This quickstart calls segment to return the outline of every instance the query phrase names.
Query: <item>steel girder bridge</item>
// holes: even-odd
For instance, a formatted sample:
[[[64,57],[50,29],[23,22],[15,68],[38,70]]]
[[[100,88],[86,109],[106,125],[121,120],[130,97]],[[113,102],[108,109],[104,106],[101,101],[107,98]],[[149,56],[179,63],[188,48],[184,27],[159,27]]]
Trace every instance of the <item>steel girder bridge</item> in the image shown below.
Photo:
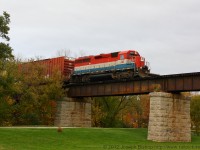
[[[129,95],[148,94],[148,93],[158,91],[174,93],[184,92],[195,91],[200,91],[200,72],[196,72],[194,73],[174,74],[170,75],[156,76],[141,78],[129,80],[111,81],[104,81],[87,83],[75,84],[69,84],[65,86],[67,90],[67,93],[68,97],[74,97],[72,98],[83,97],[91,97],[108,96]]]

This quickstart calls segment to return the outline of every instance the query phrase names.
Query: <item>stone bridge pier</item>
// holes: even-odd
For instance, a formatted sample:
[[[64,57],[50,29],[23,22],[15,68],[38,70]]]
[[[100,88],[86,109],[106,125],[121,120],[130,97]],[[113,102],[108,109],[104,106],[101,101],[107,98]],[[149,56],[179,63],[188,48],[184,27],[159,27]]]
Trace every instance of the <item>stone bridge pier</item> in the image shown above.
[[[190,142],[191,140],[191,130],[190,109],[190,98],[184,96],[180,94],[175,94],[160,92],[153,92],[155,93],[150,93],[150,113],[149,117],[148,136],[148,140],[150,140],[160,142]]]
[[[55,120],[54,126],[68,127],[91,127],[91,101],[88,97],[87,99],[81,98],[80,99],[76,98],[76,99],[65,97],[63,101],[58,101],[57,104],[57,110]]]

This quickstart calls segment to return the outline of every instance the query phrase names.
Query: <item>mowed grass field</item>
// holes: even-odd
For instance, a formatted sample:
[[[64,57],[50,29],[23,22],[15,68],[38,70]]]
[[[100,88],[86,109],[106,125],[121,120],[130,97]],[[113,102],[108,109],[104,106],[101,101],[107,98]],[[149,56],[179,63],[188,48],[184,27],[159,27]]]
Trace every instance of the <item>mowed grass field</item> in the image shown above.
[[[200,149],[200,137],[192,135],[192,143],[160,143],[149,141],[147,139],[147,129],[123,129],[91,128],[65,128],[61,133],[57,132],[57,129],[53,128],[43,129],[45,128],[0,128],[0,150],[134,150],[149,150],[153,149],[157,150],[161,150],[165,149],[170,150],[196,150]]]

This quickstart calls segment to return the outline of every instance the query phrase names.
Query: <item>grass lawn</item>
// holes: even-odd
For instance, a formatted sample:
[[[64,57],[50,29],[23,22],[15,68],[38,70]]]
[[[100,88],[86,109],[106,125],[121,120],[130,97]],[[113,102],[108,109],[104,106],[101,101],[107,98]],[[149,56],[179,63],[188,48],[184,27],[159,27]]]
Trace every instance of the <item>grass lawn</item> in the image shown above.
[[[192,143],[159,143],[145,140],[147,139],[147,129],[115,129],[93,128],[64,128],[62,133],[57,132],[57,129],[45,129],[37,128],[33,129],[27,128],[0,128],[0,150],[119,150],[152,150],[150,149],[161,150],[165,149],[168,150],[200,150],[200,136],[192,136]]]

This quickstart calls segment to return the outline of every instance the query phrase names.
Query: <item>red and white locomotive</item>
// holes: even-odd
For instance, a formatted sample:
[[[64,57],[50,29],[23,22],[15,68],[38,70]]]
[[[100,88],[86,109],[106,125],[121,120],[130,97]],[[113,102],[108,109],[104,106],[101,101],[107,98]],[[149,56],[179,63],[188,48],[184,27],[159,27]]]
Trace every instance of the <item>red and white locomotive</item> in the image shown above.
[[[74,70],[71,76],[71,82],[88,82],[92,80],[98,80],[98,78],[103,78],[122,79],[131,79],[137,76],[143,77],[148,75],[150,71],[149,67],[147,62],[145,62],[145,58],[141,57],[137,51],[133,50],[125,50],[127,51],[122,51],[105,54],[103,54],[92,56],[86,56],[75,59],[74,66]]]

